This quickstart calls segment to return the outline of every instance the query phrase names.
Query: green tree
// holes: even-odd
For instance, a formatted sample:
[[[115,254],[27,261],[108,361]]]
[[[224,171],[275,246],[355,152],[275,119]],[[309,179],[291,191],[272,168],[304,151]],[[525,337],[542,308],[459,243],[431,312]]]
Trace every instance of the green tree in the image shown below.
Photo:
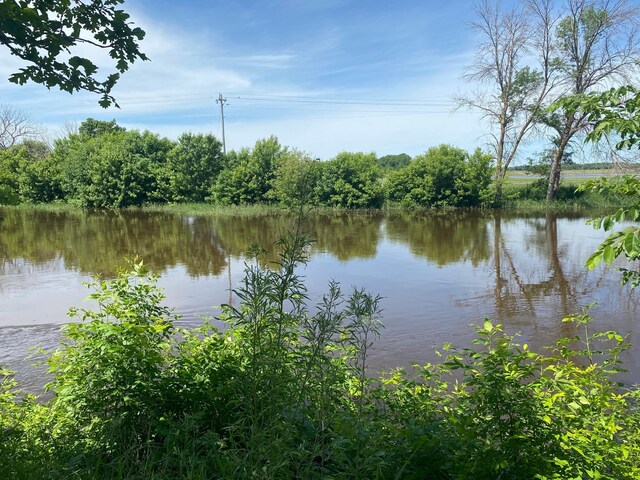
[[[18,155],[11,149],[0,150],[0,204],[13,205],[18,204],[20,200],[18,192],[19,190],[19,172],[20,166],[23,162],[22,155]]]
[[[447,145],[441,145],[429,149],[423,154],[415,158],[409,166],[395,172],[390,175],[386,186],[389,199],[406,207],[474,206],[485,203],[489,200],[489,191],[491,180],[491,157],[477,149],[471,156],[464,150]]]
[[[53,153],[54,161],[60,164],[62,189],[67,199],[82,206],[118,208],[150,202],[159,202],[166,201],[168,193],[164,187],[166,183],[159,180],[166,174],[166,156],[172,145],[170,141],[148,132],[114,130],[94,137],[78,134],[57,142]]]
[[[325,206],[347,208],[380,208],[384,200],[384,194],[381,182],[381,170],[377,162],[375,154],[342,152],[333,159],[323,164],[323,170],[318,189],[320,200]]]
[[[640,19],[640,10],[627,0],[566,0],[565,12],[557,27],[555,37],[555,47],[558,57],[558,81],[562,88],[557,96],[584,95],[604,85],[625,80],[628,76],[638,72],[638,58],[640,54],[640,36],[636,27]],[[562,162],[565,151],[576,136],[588,130],[589,126],[586,113],[576,109],[564,110],[560,108],[551,114],[541,116],[542,121],[549,129],[555,147],[551,160],[550,178],[547,193],[547,200],[553,200],[559,187]]]
[[[44,142],[33,140],[27,140],[8,148],[0,151],[0,187],[6,197],[0,203],[39,202],[48,202],[61,197],[61,193],[57,168],[51,161],[49,146]]]
[[[209,194],[212,185],[222,168],[223,164],[222,146],[219,140],[212,135],[184,133],[180,136],[177,142],[167,154],[167,163],[168,189],[171,200],[179,202],[202,202]]]
[[[396,170],[404,167],[408,165],[411,161],[411,156],[404,153],[394,155],[386,155],[382,157],[378,158],[378,163],[381,168],[391,170]]]
[[[21,167],[20,172],[19,193],[22,201],[34,203],[46,203],[62,198],[62,191],[60,181],[60,171],[59,166],[54,163],[51,154],[51,147],[43,141],[27,140],[15,147],[21,151],[25,160]]]
[[[9,81],[22,85],[29,81],[42,84],[48,88],[57,87],[69,93],[84,90],[101,95],[100,106],[107,107],[117,102],[110,92],[123,73],[137,60],[148,60],[147,56],[139,50],[138,42],[144,38],[145,32],[131,23],[126,12],[117,8],[125,0],[37,0],[33,1],[13,0],[1,0],[0,5],[0,43],[6,47],[12,55],[21,59],[27,65],[9,76]],[[116,70],[102,79],[98,79],[98,67],[89,59],[75,54],[87,46],[107,50]]]
[[[217,203],[229,205],[254,204],[268,201],[270,192],[280,158],[286,150],[282,148],[275,136],[264,139],[258,140],[252,150],[244,149],[236,153],[231,153],[227,162],[228,167],[221,172],[212,188],[212,198]]]
[[[457,99],[460,106],[478,111],[492,128],[490,144],[496,158],[496,200],[500,200],[504,181],[509,167],[516,156],[521,144],[528,136],[535,125],[535,121],[554,85],[555,63],[552,59],[552,45],[550,41],[554,24],[553,8],[550,0],[530,0],[526,2],[516,2],[510,6],[494,0],[483,0],[475,5],[476,20],[472,24],[479,40],[474,61],[464,78],[477,84],[473,91]]]
[[[310,156],[295,150],[284,152],[280,159],[276,171],[271,194],[274,199],[284,205],[291,207],[306,205],[313,205],[318,202],[317,193],[318,185],[322,171],[322,164],[317,160],[312,159]]]
[[[98,137],[106,133],[111,133],[124,132],[125,128],[118,125],[115,119],[110,121],[103,121],[90,118],[82,122],[78,128],[78,133],[80,136],[93,138]]]

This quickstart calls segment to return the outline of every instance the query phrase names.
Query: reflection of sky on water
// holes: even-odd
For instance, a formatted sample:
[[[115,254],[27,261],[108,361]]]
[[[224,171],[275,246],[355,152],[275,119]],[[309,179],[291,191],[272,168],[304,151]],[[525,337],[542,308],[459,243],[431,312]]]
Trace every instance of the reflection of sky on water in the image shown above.
[[[605,236],[579,218],[505,217],[474,212],[468,216],[461,214],[432,217],[428,215],[348,216],[310,222],[317,240],[309,264],[299,272],[306,277],[311,308],[319,301],[331,278],[340,282],[346,294],[355,285],[382,295],[385,327],[372,357],[372,369],[387,369],[394,366],[436,360],[432,350],[449,341],[466,347],[474,336],[469,324],[480,324],[485,316],[504,324],[509,333],[521,332],[521,340],[536,348],[551,344],[556,338],[577,333],[570,325],[560,321],[565,315],[593,302],[594,330],[616,329],[631,336],[631,340],[640,347],[640,332],[637,320],[638,293],[619,287],[619,276],[615,269],[585,270],[583,262]],[[241,246],[276,238],[283,222],[220,221],[193,217],[179,219],[169,216],[170,230],[164,231],[161,219],[130,218],[119,217],[120,233],[109,231],[110,241],[122,247],[139,245],[140,239],[126,237],[151,225],[163,240],[151,263],[163,272],[159,284],[166,289],[167,301],[182,316],[181,325],[198,324],[202,315],[216,314],[214,307],[229,302],[229,287],[239,285],[244,265]],[[19,377],[28,384],[38,384],[41,372],[26,368],[24,358],[30,345],[38,344],[51,349],[58,343],[58,326],[69,321],[66,315],[69,306],[80,306],[89,291],[80,283],[92,278],[78,267],[82,265],[101,265],[101,259],[124,258],[123,249],[93,251],[89,245],[76,246],[59,234],[44,253],[27,252],[34,260],[26,260],[27,254],[8,258],[5,252],[19,253],[19,242],[10,243],[0,230],[0,253],[5,255],[0,273],[0,362],[23,370]],[[640,381],[640,348],[625,357],[630,373],[625,379]],[[71,257],[77,252],[90,253],[97,258]],[[100,221],[96,222],[91,235],[99,235]],[[17,238],[29,238],[28,233],[16,232]],[[73,241],[80,242],[83,235],[76,234]],[[109,248],[109,242],[100,244],[102,249]],[[111,218],[105,227],[113,227]]]

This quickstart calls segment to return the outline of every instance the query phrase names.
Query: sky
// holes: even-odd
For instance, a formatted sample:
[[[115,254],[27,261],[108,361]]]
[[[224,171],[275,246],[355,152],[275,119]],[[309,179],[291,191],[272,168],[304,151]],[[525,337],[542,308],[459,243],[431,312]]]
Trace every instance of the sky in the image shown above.
[[[9,105],[29,114],[32,121],[47,128],[53,137],[62,135],[64,124],[77,124],[89,117],[115,121],[127,128],[146,129],[175,140],[182,132],[212,133],[221,139],[221,113],[215,100],[221,93],[227,100],[224,111],[227,150],[253,145],[258,139],[274,135],[284,144],[325,160],[342,151],[374,152],[378,155],[405,153],[415,155],[444,142],[470,150],[487,145],[489,129],[477,113],[455,109],[454,97],[471,87],[461,78],[473,58],[476,36],[470,25],[474,18],[470,0],[425,1],[329,0],[127,0],[122,7],[131,14],[132,21],[147,32],[140,46],[151,61],[134,63],[113,90],[121,109],[98,107],[99,96],[83,93],[69,94],[34,84],[15,86],[5,79],[22,65],[4,49],[0,47],[0,104]],[[86,46],[77,53],[86,53],[106,74],[110,73],[108,57]]]

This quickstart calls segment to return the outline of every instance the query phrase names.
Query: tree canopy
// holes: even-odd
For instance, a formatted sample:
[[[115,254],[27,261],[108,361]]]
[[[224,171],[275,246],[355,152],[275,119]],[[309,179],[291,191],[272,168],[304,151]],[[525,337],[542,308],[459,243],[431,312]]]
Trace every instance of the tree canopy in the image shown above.
[[[125,0],[92,0],[88,1],[70,0],[0,0],[0,43],[9,49],[10,53],[24,61],[26,65],[9,76],[9,81],[22,85],[29,81],[45,85],[48,89],[55,87],[70,93],[83,90],[102,95],[99,104],[105,108],[113,104],[118,105],[110,92],[120,77],[136,60],[148,60],[147,56],[139,49],[138,42],[144,38],[145,32],[131,23],[129,14],[117,7]],[[113,72],[104,77],[98,77],[98,66],[90,59],[74,54],[75,46],[87,45],[106,50],[115,64]]]

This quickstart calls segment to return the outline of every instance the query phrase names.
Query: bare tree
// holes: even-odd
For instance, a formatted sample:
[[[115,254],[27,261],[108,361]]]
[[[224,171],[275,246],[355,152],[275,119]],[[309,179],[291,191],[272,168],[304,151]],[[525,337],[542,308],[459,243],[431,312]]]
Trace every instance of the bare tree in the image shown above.
[[[42,128],[34,124],[28,115],[21,111],[9,106],[4,105],[0,107],[0,150],[8,148],[23,140],[32,139],[36,139],[42,136],[44,132]]]
[[[559,75],[562,87],[555,98],[571,95],[582,95],[620,81],[628,82],[633,74],[638,72],[638,61],[640,54],[640,38],[638,34],[638,24],[640,20],[640,9],[628,0],[565,0],[562,18],[555,32],[555,47],[558,55]],[[586,114],[579,111],[562,110],[542,117],[544,123],[552,133],[552,141],[555,146],[551,159],[551,169],[547,194],[547,200],[554,200],[560,181],[561,163],[565,150],[575,135],[589,128]]]
[[[552,59],[552,32],[558,22],[553,13],[551,0],[532,1],[526,4],[505,8],[500,1],[484,0],[475,7],[478,20],[472,25],[481,35],[474,61],[465,77],[468,81],[478,82],[480,86],[469,95],[457,98],[458,104],[481,112],[494,128],[491,145],[496,159],[496,199],[500,198],[503,184],[508,167],[515,158],[519,148],[534,126],[537,117],[554,86],[554,63]],[[535,69],[528,63],[535,61]]]
[[[74,120],[65,120],[61,129],[60,134],[61,138],[69,137],[72,135],[77,135],[79,132],[80,123]]]

